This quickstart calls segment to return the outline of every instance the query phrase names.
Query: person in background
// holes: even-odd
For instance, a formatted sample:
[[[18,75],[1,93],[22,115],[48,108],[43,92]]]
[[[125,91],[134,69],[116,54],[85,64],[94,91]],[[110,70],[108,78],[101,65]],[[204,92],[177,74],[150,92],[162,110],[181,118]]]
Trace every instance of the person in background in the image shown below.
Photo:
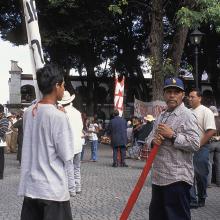
[[[41,100],[35,104],[30,106],[24,113],[23,120],[23,131],[24,133],[22,151],[21,172],[18,195],[24,197],[21,213],[21,220],[72,220],[72,216],[70,204],[70,196],[68,186],[68,179],[66,173],[66,164],[72,161],[74,155],[73,148],[73,139],[72,132],[67,115],[63,112],[57,109],[56,102],[62,99],[64,92],[64,80],[62,72],[56,65],[50,64],[46,64],[43,68],[39,69],[36,74],[39,89],[43,96]]]
[[[126,153],[127,135],[127,123],[125,119],[119,116],[119,112],[116,108],[116,110],[114,110],[114,118],[112,119],[111,120],[109,124],[109,133],[111,137],[111,144],[113,148],[113,162],[112,166],[114,167],[118,167],[119,165],[122,167],[127,167],[129,166],[125,163]],[[120,149],[121,161],[118,161],[117,155],[118,151],[118,149]]]
[[[135,118],[135,120],[133,122],[133,140],[134,144],[133,142],[134,145],[137,144],[137,140],[138,140],[139,133],[143,125],[143,122],[141,118]]]
[[[0,180],[3,179],[4,173],[4,165],[5,161],[4,154],[4,149],[6,146],[5,136],[7,131],[8,131],[9,123],[8,119],[5,117],[4,110],[4,106],[0,104]]]
[[[132,143],[133,135],[133,129],[131,121],[129,121],[131,120],[127,121],[127,137],[128,141],[127,141],[130,145]]]
[[[87,130],[89,141],[91,145],[91,156],[90,161],[95,162],[97,161],[98,157],[98,136],[99,128],[98,124],[94,119],[94,117],[91,117],[89,121],[88,130]]]
[[[18,148],[17,153],[17,159],[19,162],[19,168],[21,164],[22,149],[23,139],[23,114],[24,110],[23,110],[20,112],[20,116],[16,122],[12,125],[11,129],[14,131],[16,128],[17,134],[18,132],[17,139]]]
[[[16,129],[10,129],[11,131],[11,135],[10,148],[10,152],[12,153],[16,153],[17,151],[17,142],[18,130]],[[16,124],[17,119],[15,114],[11,114],[10,119],[11,123],[10,128],[12,127],[15,122]]]
[[[68,176],[69,190],[71,196],[76,196],[76,193],[80,193],[81,191],[81,179],[80,164],[82,148],[83,140],[82,141],[83,132],[82,134],[83,128],[83,124],[81,114],[77,109],[73,107],[72,101],[74,100],[75,96],[73,93],[72,97],[68,91],[64,91],[64,94],[62,100],[57,102],[60,104],[64,107],[64,111],[68,117],[71,127],[74,139],[72,148],[73,146],[74,154],[73,161],[67,165]]]
[[[191,192],[191,208],[205,207],[205,202],[207,195],[208,180],[209,166],[209,142],[212,137],[216,131],[216,127],[213,112],[208,108],[201,104],[202,96],[201,92],[197,89],[193,89],[189,94],[189,103],[192,108],[192,112],[196,115],[198,122],[199,130],[200,144],[200,148],[196,153],[195,151],[193,159],[195,174],[194,183]]]
[[[213,176],[215,181],[215,182],[218,187],[220,187],[220,119],[218,111],[216,107],[214,106],[210,106],[209,108],[213,113],[215,117],[216,130],[216,134],[211,138],[210,143],[211,141],[209,148],[209,166],[208,183],[208,187],[211,187],[212,179]],[[213,175],[212,169],[214,166],[214,174],[216,175]]]
[[[183,99],[185,95],[184,90],[184,86],[182,80],[176,77],[170,77],[165,80],[164,85],[164,96],[167,106],[167,110],[164,111],[159,115],[154,124],[153,129],[147,139],[147,144],[149,147],[153,145],[159,145],[158,152],[154,160],[152,170],[152,197],[149,210],[149,220],[191,220],[190,205],[190,189],[193,183],[194,170],[193,167],[193,153],[199,149],[199,131],[196,116],[192,113],[193,112],[184,106]]]
[[[86,113],[82,113],[83,129],[83,135],[82,139],[83,137],[83,142],[81,156],[81,161],[83,161],[84,157],[85,146],[87,145],[88,141],[88,132],[87,134],[89,121],[87,118],[87,117]]]
[[[141,142],[144,143],[146,138],[147,138],[151,131],[152,131],[153,127],[154,120],[155,120],[153,116],[151,115],[146,115],[148,116],[144,117],[143,123],[139,130],[137,137],[137,142]]]
[[[100,108],[102,107],[98,107],[96,115],[97,115],[97,119],[99,122],[99,119],[102,123],[102,128],[105,129],[105,123],[106,117],[105,112]]]
[[[7,114],[8,123],[9,121],[8,129],[5,135],[6,146],[5,151],[7,153],[13,153],[12,144],[12,132],[13,132],[11,128],[13,124],[12,115],[9,111]],[[16,130],[15,132],[17,132]]]

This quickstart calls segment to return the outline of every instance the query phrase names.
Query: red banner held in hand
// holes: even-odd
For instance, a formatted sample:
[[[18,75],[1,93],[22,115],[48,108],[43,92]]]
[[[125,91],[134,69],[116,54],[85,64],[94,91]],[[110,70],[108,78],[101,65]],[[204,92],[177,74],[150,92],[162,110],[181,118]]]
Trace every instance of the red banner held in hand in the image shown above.
[[[159,148],[159,145],[154,145],[153,148],[150,153],[145,165],[133,191],[130,196],[126,205],[120,217],[120,220],[127,220],[133,207],[136,202],[141,190],[142,189],[148,174],[151,168],[153,162],[155,158]]]

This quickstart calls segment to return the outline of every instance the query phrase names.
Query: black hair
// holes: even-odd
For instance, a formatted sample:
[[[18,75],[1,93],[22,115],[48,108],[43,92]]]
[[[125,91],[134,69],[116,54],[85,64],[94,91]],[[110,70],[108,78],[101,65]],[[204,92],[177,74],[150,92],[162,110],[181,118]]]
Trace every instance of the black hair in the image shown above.
[[[195,88],[192,88],[189,93],[193,92],[197,92],[196,93],[198,97],[202,97],[202,93],[199,89]]]
[[[46,95],[51,93],[53,89],[53,87],[57,84],[55,83],[62,84],[63,80],[63,72],[57,65],[53,64],[46,64],[43,68],[39,69],[36,74],[37,78],[37,81],[39,89],[43,95]]]
[[[1,103],[0,105],[0,113],[3,113],[4,111],[4,107]]]
[[[119,111],[116,109],[115,109],[113,114],[115,115],[113,116],[119,116]]]

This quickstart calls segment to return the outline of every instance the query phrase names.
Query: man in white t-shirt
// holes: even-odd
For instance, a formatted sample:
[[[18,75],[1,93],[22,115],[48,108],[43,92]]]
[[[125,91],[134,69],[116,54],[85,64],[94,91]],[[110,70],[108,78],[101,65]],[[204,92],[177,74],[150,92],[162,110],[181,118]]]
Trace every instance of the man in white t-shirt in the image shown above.
[[[73,107],[72,102],[74,100],[75,96],[73,93],[72,97],[68,91],[64,91],[63,99],[57,102],[62,105],[67,116],[71,127],[74,139],[74,145],[72,146],[74,150],[74,154],[73,161],[72,161],[68,164],[67,165],[68,180],[69,186],[69,191],[71,196],[75,196],[76,194],[81,192],[81,181],[80,164],[81,156],[83,141],[82,137],[83,135],[82,130],[83,132],[83,124],[81,114],[77,109]]]
[[[200,140],[200,147],[199,151],[195,152],[193,160],[194,164],[195,173],[195,177],[194,184],[191,190],[191,208],[205,207],[205,200],[207,196],[208,177],[209,169],[209,141],[216,131],[215,121],[213,112],[208,108],[201,104],[202,98],[201,91],[194,89],[189,93],[189,104],[191,105],[193,113],[196,115],[198,121]],[[196,186],[197,188],[197,196],[196,193]]]
[[[66,114],[62,111],[58,110],[56,106],[57,100],[61,100],[64,92],[64,84],[62,72],[54,65],[47,65],[37,71],[37,80],[38,86],[43,96],[42,100],[31,106],[24,112],[23,123],[23,128],[24,134],[23,141],[21,167],[21,174],[18,195],[24,196],[24,199],[21,214],[21,220],[47,220],[51,219],[56,220],[72,220],[71,210],[69,201],[70,197],[68,189],[68,181],[65,168],[65,164],[72,160],[74,154],[73,149],[73,138],[71,128]]]

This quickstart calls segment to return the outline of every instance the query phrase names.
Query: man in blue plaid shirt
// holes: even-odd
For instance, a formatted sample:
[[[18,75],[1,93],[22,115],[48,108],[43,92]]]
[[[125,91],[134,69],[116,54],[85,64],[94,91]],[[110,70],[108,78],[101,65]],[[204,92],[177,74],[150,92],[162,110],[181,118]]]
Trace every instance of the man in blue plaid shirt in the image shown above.
[[[6,144],[5,139],[5,133],[7,132],[9,124],[8,120],[5,116],[4,113],[4,109],[3,105],[0,104],[0,179],[3,179],[4,169],[4,148]]]

